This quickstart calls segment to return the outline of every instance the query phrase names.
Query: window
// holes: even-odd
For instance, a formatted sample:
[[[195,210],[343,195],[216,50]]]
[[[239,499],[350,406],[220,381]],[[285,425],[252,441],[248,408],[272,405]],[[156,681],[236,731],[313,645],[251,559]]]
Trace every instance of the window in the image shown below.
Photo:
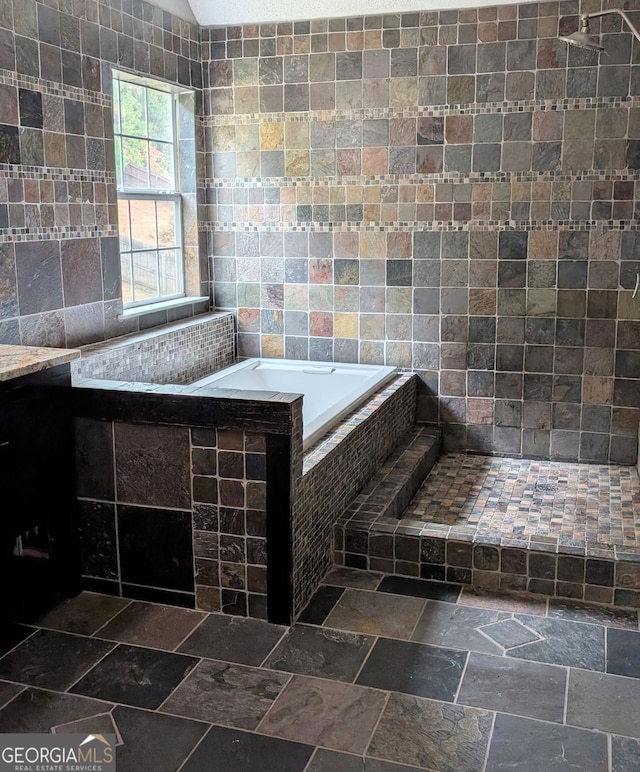
[[[113,95],[114,131],[123,306],[129,309],[185,296],[182,212],[182,199],[177,119],[180,93],[161,83],[114,71]]]

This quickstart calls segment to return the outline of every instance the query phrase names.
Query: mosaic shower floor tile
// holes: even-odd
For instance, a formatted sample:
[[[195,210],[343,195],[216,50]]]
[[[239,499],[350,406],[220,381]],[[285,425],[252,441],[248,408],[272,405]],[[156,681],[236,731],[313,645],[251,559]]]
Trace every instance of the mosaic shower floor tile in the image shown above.
[[[636,468],[628,466],[602,465],[450,454],[440,459],[401,518],[474,530],[477,535],[490,534],[519,537],[550,537],[556,539],[631,547],[640,546],[640,482]]]

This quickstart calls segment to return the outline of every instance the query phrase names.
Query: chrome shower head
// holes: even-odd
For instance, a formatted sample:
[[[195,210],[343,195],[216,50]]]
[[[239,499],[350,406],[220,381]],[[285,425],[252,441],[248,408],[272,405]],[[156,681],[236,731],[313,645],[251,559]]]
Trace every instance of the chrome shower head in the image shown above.
[[[581,31],[577,31],[567,36],[560,36],[559,39],[571,45],[588,50],[603,51],[606,49],[600,43],[599,37],[600,36]]]
[[[580,15],[581,29],[567,36],[560,36],[559,39],[569,44],[589,50],[604,51],[605,47],[601,45],[599,36],[591,33],[589,25],[589,19],[612,14],[620,16],[627,25],[636,39],[640,40],[640,33],[631,21],[627,14],[623,11],[618,9],[608,9],[608,10],[587,14]]]
[[[599,35],[591,34],[589,24],[589,15],[581,15],[581,29],[567,36],[560,36],[560,40],[572,45],[589,50],[602,51],[606,49],[600,44]]]

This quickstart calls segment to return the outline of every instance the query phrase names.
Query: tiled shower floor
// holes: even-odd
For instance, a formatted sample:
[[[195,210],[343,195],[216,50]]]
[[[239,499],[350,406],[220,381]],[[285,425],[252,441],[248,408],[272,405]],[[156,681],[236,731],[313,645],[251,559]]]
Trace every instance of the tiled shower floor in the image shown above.
[[[596,465],[451,454],[440,459],[401,517],[407,519],[471,530],[476,533],[520,537],[554,537],[565,543],[571,541],[640,548],[640,481],[635,467]]]

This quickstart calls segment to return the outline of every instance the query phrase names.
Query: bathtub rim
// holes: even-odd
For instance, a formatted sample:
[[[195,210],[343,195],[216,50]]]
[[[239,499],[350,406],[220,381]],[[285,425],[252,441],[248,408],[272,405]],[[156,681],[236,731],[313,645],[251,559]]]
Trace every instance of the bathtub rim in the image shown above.
[[[356,370],[363,374],[369,373],[369,377],[363,380],[359,387],[351,389],[341,396],[339,400],[328,407],[307,424],[303,423],[303,452],[307,452],[313,447],[341,421],[399,374],[398,368],[394,366],[325,361],[251,357],[239,361],[227,367],[193,382],[190,386],[215,387],[215,382],[228,374],[264,364],[281,369],[301,371],[305,368],[332,368],[344,372]],[[305,396],[303,392],[292,390],[286,394]],[[248,389],[254,394],[260,393],[254,389]],[[328,374],[322,377],[332,377]]]

